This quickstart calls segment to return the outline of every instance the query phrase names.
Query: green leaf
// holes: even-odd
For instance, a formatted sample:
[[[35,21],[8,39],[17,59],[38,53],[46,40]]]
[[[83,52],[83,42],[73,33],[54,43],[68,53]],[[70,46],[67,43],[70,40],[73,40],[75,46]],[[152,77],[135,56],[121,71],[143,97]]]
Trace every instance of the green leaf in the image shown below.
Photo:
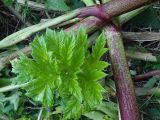
[[[104,49],[105,43],[105,38],[103,33],[97,40],[97,41],[94,47],[92,47],[92,51],[91,55],[89,52],[86,53],[86,57],[87,61],[85,61],[84,65],[82,67],[82,71],[79,75],[80,79],[79,80],[80,85],[82,89],[82,92],[84,100],[84,107],[87,111],[88,110],[96,106],[96,105],[101,103],[103,97],[102,96],[102,92],[104,92],[104,90],[103,88],[97,80],[99,80],[107,75],[101,71],[110,64],[107,63],[102,61],[100,61],[101,56],[108,50],[105,47]]]
[[[148,82],[144,85],[144,88],[148,90],[152,88],[155,84],[157,81],[158,80],[154,77],[153,77],[148,80],[150,81],[146,81]]]
[[[11,83],[11,79],[9,78],[0,78],[0,87],[3,87],[9,85]]]
[[[117,104],[113,102],[109,101],[110,102],[104,102],[97,106],[96,110],[100,111],[106,114],[108,117],[113,119],[114,120],[118,119],[118,113]]]
[[[34,59],[35,59],[37,63],[42,62],[49,61],[49,60],[51,57],[51,53],[48,52],[46,47],[46,43],[43,36],[39,37],[36,37],[32,44],[31,43],[32,51],[32,55]]]
[[[101,112],[97,111],[92,111],[90,112],[85,114],[84,116],[85,116],[92,120],[106,120],[104,119],[105,115],[105,114]],[[111,120],[112,120],[112,119],[111,118]]]
[[[105,33],[101,34],[97,40],[97,42],[96,42],[94,47],[92,47],[92,58],[90,59],[93,59],[95,61],[99,61],[100,57],[109,49],[103,47],[105,47],[105,38],[104,34]]]
[[[12,110],[17,111],[17,110],[19,106],[20,97],[22,93],[20,92],[15,92],[14,94],[8,97],[6,97],[2,94],[0,94],[1,99],[0,102],[0,107],[1,105],[2,109],[0,109],[0,111],[6,112],[10,112]],[[10,104],[8,104],[9,101]]]
[[[14,0],[4,0],[4,4],[7,6],[8,6],[12,5],[13,1]]]
[[[25,88],[27,92],[26,95],[28,95],[31,99],[32,97],[35,101],[39,101],[41,102],[46,106],[51,106],[53,103],[53,91],[55,87],[55,82],[54,82],[58,77],[56,67],[56,62],[55,60],[51,61],[51,59],[43,59],[50,54],[45,53],[43,57],[39,58],[37,58],[36,54],[32,53],[34,60],[33,60],[24,56],[21,57],[20,60],[15,60],[12,62],[13,68],[13,72],[19,74],[16,80],[18,84],[29,82],[28,86]],[[33,43],[34,45],[34,42]]]
[[[17,109],[18,109],[20,97],[21,93],[20,92],[16,92],[16,93],[9,97],[10,104],[13,104],[15,112]]]
[[[106,3],[110,1],[111,0],[102,0],[102,3]]]
[[[66,108],[65,106],[65,110],[64,115],[65,115],[64,119],[66,119],[75,118],[73,119],[79,118],[82,113],[81,104],[75,99],[73,99],[68,102]]]
[[[89,112],[83,115],[93,120],[117,120],[118,118],[117,104],[110,101],[106,102],[103,102],[96,107],[96,110]]]
[[[84,29],[80,29],[77,33],[67,33],[63,31],[57,32],[47,29],[45,34],[40,37],[37,36],[31,44],[32,52],[32,59],[22,55],[19,60],[17,59],[12,62],[13,69],[12,70],[17,76],[14,84],[22,84],[27,83],[26,87],[23,88],[26,90],[26,95],[34,100],[34,101],[41,102],[43,106],[48,107],[52,107],[56,98],[59,97],[60,100],[63,107],[64,119],[79,118],[81,114],[91,109],[100,104],[103,98],[101,93],[105,91],[98,81],[107,75],[102,70],[110,64],[100,60],[101,56],[108,50],[104,48],[105,44],[105,39],[103,34],[98,38],[96,43],[91,52],[88,49],[88,42],[86,32]]]
[[[62,11],[68,11],[69,9],[69,8],[64,1],[65,0],[47,0],[45,6],[46,4],[46,8],[49,10]]]
[[[150,27],[154,29],[159,29],[160,27],[160,18],[158,12],[159,14],[158,10],[159,12],[159,7],[157,7],[157,8],[151,5],[151,6],[144,11],[140,14],[133,18],[130,22],[131,23],[136,26],[139,27]]]
[[[75,9],[85,7],[85,6],[81,0],[67,0],[67,2],[71,9]]]
[[[82,90],[84,101],[84,107],[86,110],[90,110],[90,109],[95,107],[102,102],[103,96],[102,97],[102,92],[104,92],[104,90],[100,84],[96,82],[88,82],[87,84],[87,82],[82,86],[83,92]]]
[[[94,4],[93,0],[80,0],[82,1],[87,5],[85,6],[89,6],[94,5]]]

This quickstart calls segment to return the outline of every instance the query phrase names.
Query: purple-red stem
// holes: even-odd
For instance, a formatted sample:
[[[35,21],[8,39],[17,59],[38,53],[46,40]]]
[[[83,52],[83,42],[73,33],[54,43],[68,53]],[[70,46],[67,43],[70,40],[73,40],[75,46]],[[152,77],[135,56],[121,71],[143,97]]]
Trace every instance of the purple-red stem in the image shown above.
[[[67,31],[78,30],[79,27],[82,26],[87,29],[87,32],[90,33],[94,31],[98,28],[99,28],[105,25],[104,21],[100,21],[103,19],[107,20],[105,19],[107,18],[108,20],[114,17],[118,16],[122,14],[133,10],[140,7],[156,1],[159,1],[157,0],[112,0],[106,4],[103,5],[99,7],[100,6],[94,6],[83,8],[80,13],[78,17],[87,17],[89,18],[87,18],[76,24],[72,26],[65,30]],[[94,17],[88,17],[88,16],[96,16]],[[98,19],[99,18],[101,19]]]
[[[136,100],[136,98],[133,84],[129,70],[125,54],[123,43],[120,31],[117,31],[117,28],[111,24],[109,25],[107,25],[104,30],[107,41],[107,44],[109,49],[112,66],[114,74],[115,83],[116,85],[117,97],[119,105],[120,110],[121,120],[140,120],[140,116],[137,105]]]
[[[135,76],[134,81],[144,81],[151,77],[155,76],[159,76],[160,78],[160,70],[154,70],[140,75]]]

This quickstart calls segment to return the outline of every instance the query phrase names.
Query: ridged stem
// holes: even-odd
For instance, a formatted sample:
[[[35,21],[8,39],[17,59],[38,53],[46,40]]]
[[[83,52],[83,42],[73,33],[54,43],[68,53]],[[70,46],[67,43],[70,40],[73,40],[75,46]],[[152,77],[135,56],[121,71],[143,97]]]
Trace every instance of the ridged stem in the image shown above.
[[[115,25],[111,24],[109,25],[108,25],[104,28],[104,32],[107,40],[107,43],[109,50],[111,60],[111,64],[114,74],[114,78],[116,86],[117,97],[119,105],[120,110],[121,120],[140,120],[140,116],[137,105],[136,98],[136,97],[133,84],[129,70],[126,58],[125,52],[121,35],[120,31],[119,31]]]
[[[93,15],[91,14],[95,12],[91,10],[96,10],[96,7],[98,6],[90,6],[92,7],[88,7],[80,9],[75,10],[69,13],[58,17],[52,20],[42,23],[37,24],[26,28],[10,35],[0,41],[0,49],[2,49],[13,45],[25,39],[35,33],[49,27],[58,25],[59,24],[66,21],[74,18],[84,13],[93,12],[88,14],[90,15],[88,16]],[[116,1],[118,0],[113,0],[101,6],[102,7],[102,11],[105,13],[109,20],[111,18],[122,14],[129,11],[133,10],[142,6],[158,0],[122,0]],[[88,29],[86,30],[89,32],[93,31],[98,28],[103,26],[104,24],[102,21],[95,17],[90,17],[85,19],[81,22],[80,22],[76,25],[66,30],[66,31],[71,30],[76,30],[81,26],[83,26]],[[96,17],[96,14],[92,14],[95,15]]]

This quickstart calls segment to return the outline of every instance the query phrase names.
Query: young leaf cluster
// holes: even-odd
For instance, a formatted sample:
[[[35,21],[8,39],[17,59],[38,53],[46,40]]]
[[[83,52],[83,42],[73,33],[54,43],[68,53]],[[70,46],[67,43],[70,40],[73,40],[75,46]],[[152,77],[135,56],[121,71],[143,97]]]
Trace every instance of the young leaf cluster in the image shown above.
[[[107,75],[103,71],[104,68],[108,66],[108,63],[100,60],[101,56],[108,50],[104,48],[105,44],[105,38],[103,34],[99,36],[99,37],[96,41],[95,46],[93,46],[91,51],[88,50],[88,42],[86,33],[84,29],[80,29],[77,33],[67,33],[62,31],[58,32],[53,31],[48,29],[44,35],[35,38],[31,45],[32,51],[32,57],[34,58],[29,58],[24,55],[17,59],[12,62],[13,70],[12,70],[17,76],[14,84],[22,84],[27,83],[26,87],[23,88],[26,90],[26,95],[31,98],[35,101],[41,102],[43,106],[48,107],[53,107],[56,98],[61,98],[61,105],[63,106],[64,118],[67,119],[73,118],[77,118],[86,111],[93,109],[97,105],[101,103],[102,99],[102,93],[104,90],[98,81]]]

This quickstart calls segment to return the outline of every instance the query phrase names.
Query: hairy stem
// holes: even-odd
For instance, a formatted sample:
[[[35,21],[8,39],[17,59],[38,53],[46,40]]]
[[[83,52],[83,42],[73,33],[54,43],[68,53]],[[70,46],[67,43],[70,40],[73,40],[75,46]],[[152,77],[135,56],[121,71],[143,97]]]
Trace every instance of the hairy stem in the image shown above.
[[[121,117],[122,120],[140,120],[140,115],[138,110],[134,88],[129,70],[126,58],[123,44],[121,34],[114,25],[110,24],[111,25],[107,25],[104,29],[105,35],[107,40],[107,44],[110,51],[109,50],[112,66],[114,74],[114,78],[116,86],[117,96],[119,104],[120,111]]]
[[[133,11],[127,13],[121,16],[125,16],[124,17],[120,17],[124,19],[120,19],[120,23],[121,25],[123,24],[138,14],[147,8],[148,7],[144,7],[137,9]],[[20,55],[16,53],[18,52],[14,52],[12,53],[11,53],[4,57],[0,58],[0,72],[7,64],[11,63],[9,62]],[[28,55],[29,54],[31,53],[31,49],[28,47],[21,49],[21,53],[22,51],[23,53]],[[92,40],[90,44],[91,46],[95,41],[95,39],[93,38],[91,38]],[[88,27],[88,25],[86,25],[87,27],[86,30],[87,28],[88,32],[92,30]],[[98,37],[99,36],[98,32],[95,36],[94,34],[94,37]],[[63,23],[56,26],[60,26],[59,25],[61,26],[62,24],[66,24],[66,22]],[[67,30],[69,29],[65,30],[68,31],[72,30],[73,29]],[[74,20],[78,20],[76,19],[73,19],[70,21]],[[95,25],[95,29],[92,29],[95,30],[96,28],[96,27]],[[76,30],[79,28],[75,29]]]
[[[97,6],[93,6],[75,10],[69,13],[56,18],[50,21],[48,21],[44,23],[40,23],[36,25],[31,26],[19,31],[8,36],[2,40],[0,42],[0,49],[2,49],[13,45],[25,39],[31,35],[48,27],[55,26],[61,23],[76,17],[79,16],[83,16],[83,15],[85,12],[87,16],[97,16],[95,17],[90,17],[88,18],[87,18],[75,26],[72,27],[67,30],[76,30],[81,26],[86,26],[88,32],[97,29],[98,27],[102,27],[104,24],[100,19],[96,18],[99,17],[97,13],[96,15],[93,10],[95,10],[99,12],[105,12],[101,15],[103,15],[103,17],[107,16],[107,19],[111,19],[111,18],[122,14],[126,12],[128,12],[142,6],[155,1],[159,1],[157,0],[122,0],[116,1],[118,0],[113,0],[101,6],[101,11],[97,10],[98,9]],[[92,13],[89,13],[90,12]]]
[[[155,0],[112,0],[106,4],[105,3],[102,7],[102,12],[106,12],[105,13],[108,18],[109,19],[114,18],[112,17],[118,16],[124,13],[126,13],[140,7],[144,5],[146,5],[152,2],[157,1]],[[88,8],[86,8],[81,11],[81,15],[82,17],[87,16],[91,16],[93,15],[97,17],[90,17],[85,19],[71,27],[66,30],[68,31],[72,30],[76,30],[81,26],[82,26],[87,29],[87,30],[90,34],[91,32],[96,30],[98,28],[103,27],[105,23],[99,19],[98,20],[99,16],[98,17],[99,13],[92,13],[94,12],[94,8],[93,8],[86,10],[84,10]],[[121,22],[122,21],[126,22],[126,21],[131,18],[130,17],[129,15],[124,16],[128,18],[124,19],[123,20],[123,16],[119,18],[122,19],[119,21],[122,23],[119,24],[123,24],[123,22]],[[137,11],[134,11],[133,13],[132,11],[132,15],[134,13],[136,16],[137,12]],[[140,13],[142,11],[140,10],[139,10]],[[90,11],[93,11],[91,14]]]

